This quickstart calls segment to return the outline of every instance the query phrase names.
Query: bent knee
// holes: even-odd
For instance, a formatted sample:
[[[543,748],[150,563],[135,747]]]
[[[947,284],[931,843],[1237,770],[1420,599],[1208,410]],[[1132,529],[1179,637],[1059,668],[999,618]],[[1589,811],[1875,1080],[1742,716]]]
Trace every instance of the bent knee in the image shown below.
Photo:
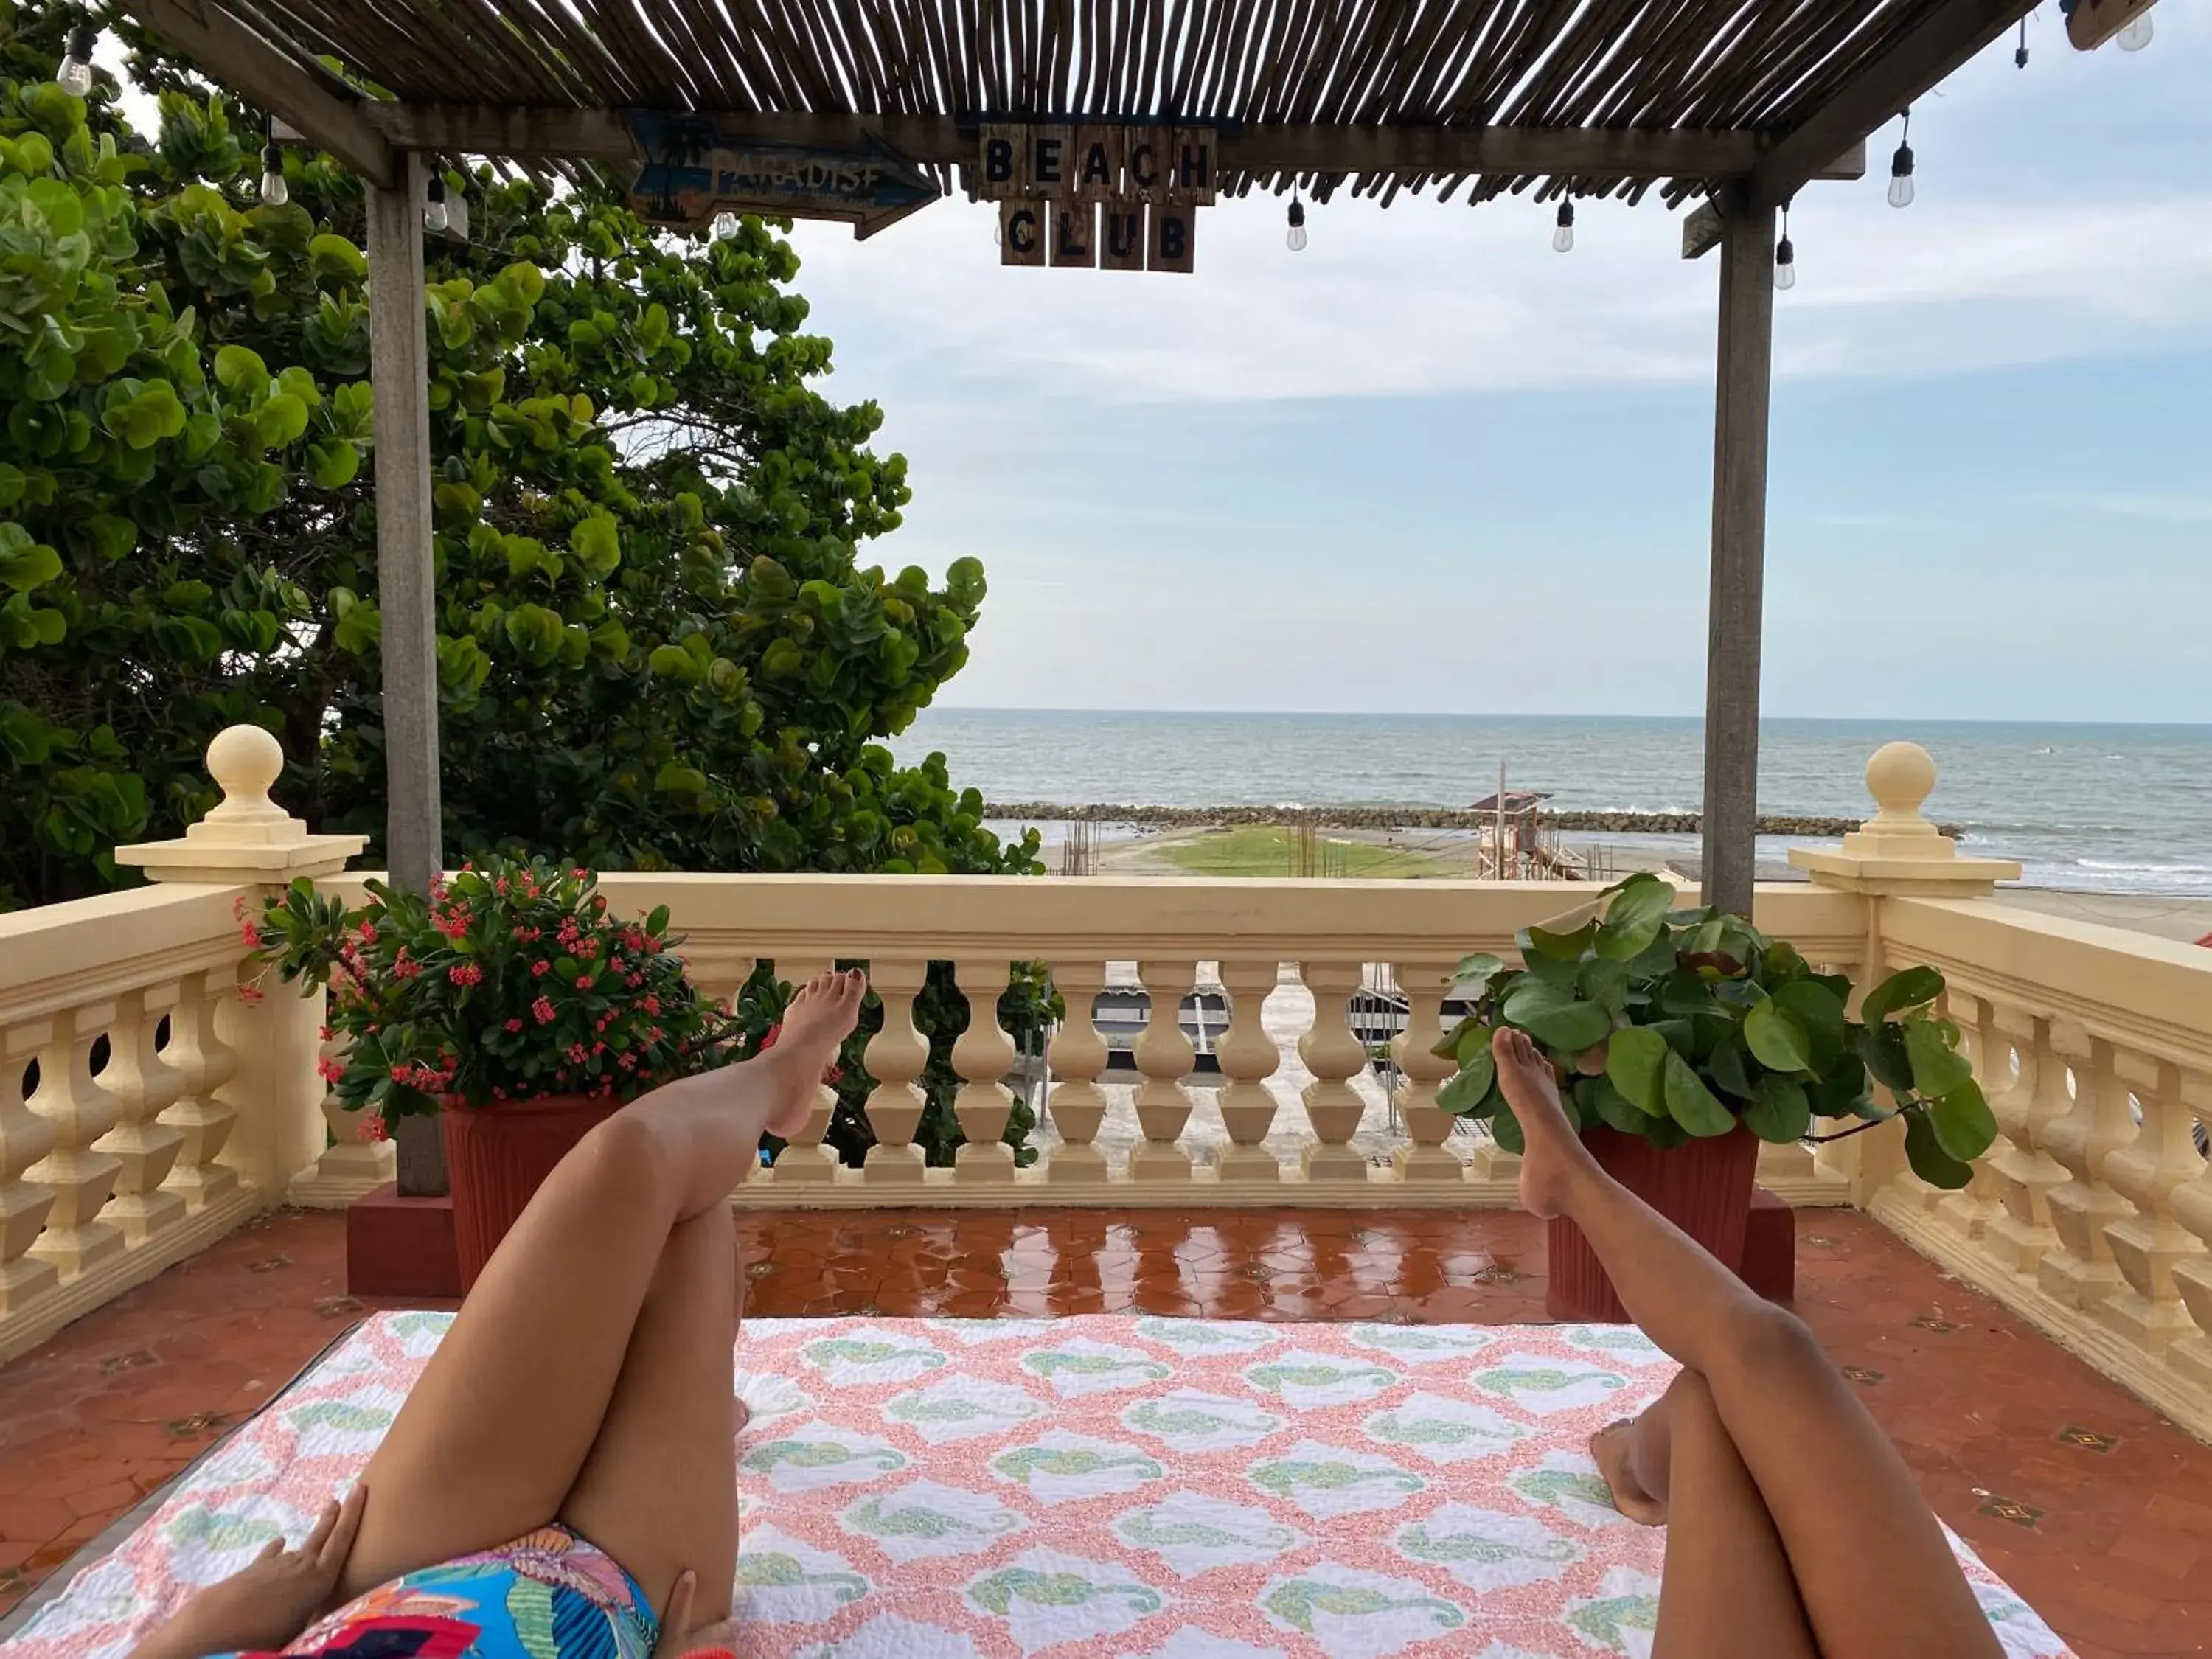
[[[1759,1372],[1797,1372],[1809,1367],[1833,1369],[1815,1336],[1798,1316],[1770,1302],[1760,1301],[1749,1304],[1732,1316],[1729,1348],[1744,1369]]]
[[[594,1184],[611,1187],[634,1195],[661,1189],[674,1176],[676,1161],[664,1133],[653,1124],[636,1113],[619,1110],[591,1129],[563,1161],[578,1166],[578,1171]]]

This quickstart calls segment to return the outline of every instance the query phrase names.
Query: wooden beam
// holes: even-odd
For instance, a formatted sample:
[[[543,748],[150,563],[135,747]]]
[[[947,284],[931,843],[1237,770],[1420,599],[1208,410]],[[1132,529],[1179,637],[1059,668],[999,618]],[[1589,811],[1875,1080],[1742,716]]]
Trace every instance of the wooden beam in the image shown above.
[[[1763,205],[1779,206],[1814,175],[1822,159],[1866,137],[1951,74],[2032,9],[2036,0],[1945,0],[1886,52],[1844,86],[1836,95],[1785,136],[1758,165],[1752,175],[1752,199]]]
[[[209,0],[125,0],[125,7],[146,27],[189,57],[210,78],[248,103],[285,122],[306,140],[344,162],[377,188],[398,183],[401,172],[392,146],[365,115],[366,103],[337,94],[319,77]]]
[[[1747,917],[1751,915],[1755,873],[1759,722],[1776,213],[1772,206],[1754,207],[1740,186],[1723,198],[1709,628],[1701,880],[1704,902]]]
[[[1716,204],[1710,198],[1682,220],[1681,257],[1686,260],[1698,259],[1719,245],[1722,236],[1722,220]],[[1867,145],[1863,139],[1814,176],[1818,180],[1851,180],[1865,175]]]
[[[1249,125],[1224,130],[1218,143],[1223,171],[1534,174],[1645,179],[1741,177],[1752,171],[1767,140],[1748,131]],[[395,105],[367,106],[367,118],[397,148],[528,159],[567,159],[619,162],[636,159],[623,112],[489,106]],[[850,148],[872,134],[918,164],[957,164],[975,158],[976,127],[947,115],[730,112],[714,117],[721,130],[735,138],[768,143]],[[1820,176],[1856,179],[1864,172],[1864,149],[1842,147]]]
[[[387,789],[386,858],[394,884],[422,892],[442,864],[427,341],[422,222],[427,169],[420,155],[410,155],[400,188],[374,187],[368,192],[369,278],[379,603],[381,618],[380,684]]]

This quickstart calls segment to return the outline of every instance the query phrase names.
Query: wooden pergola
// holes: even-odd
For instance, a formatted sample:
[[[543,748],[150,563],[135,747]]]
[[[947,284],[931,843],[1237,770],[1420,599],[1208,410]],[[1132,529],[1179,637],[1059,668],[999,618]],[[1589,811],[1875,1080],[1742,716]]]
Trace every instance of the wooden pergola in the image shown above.
[[[420,887],[441,864],[422,215],[429,164],[446,155],[672,170],[694,156],[653,153],[647,132],[710,132],[719,143],[895,155],[937,190],[979,189],[978,140],[988,132],[1204,131],[1212,146],[1205,199],[1261,191],[1486,200],[1506,192],[1700,204],[1684,221],[1684,257],[1720,248],[1702,878],[1706,901],[1747,913],[1753,892],[1775,216],[1808,181],[1862,174],[1866,137],[2025,15],[2034,0],[126,0],[130,9],[216,80],[368,180],[390,863],[396,879]],[[2082,0],[2131,13],[2148,0]]]

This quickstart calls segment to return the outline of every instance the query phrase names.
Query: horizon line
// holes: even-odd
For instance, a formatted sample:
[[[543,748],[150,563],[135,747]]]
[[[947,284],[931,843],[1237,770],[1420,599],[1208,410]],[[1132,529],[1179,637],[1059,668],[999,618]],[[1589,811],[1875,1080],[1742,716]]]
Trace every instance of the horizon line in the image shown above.
[[[1468,710],[1190,708],[1086,707],[1066,705],[934,702],[917,710],[916,718],[933,713],[1049,714],[1289,719],[1390,719],[1429,720],[1686,721],[1703,724],[1704,714],[1540,713]],[[2212,721],[2066,717],[2006,717],[1935,715],[1818,715],[1761,714],[1759,722],[1844,726],[1899,725],[2063,727],[2131,727],[2212,732]]]

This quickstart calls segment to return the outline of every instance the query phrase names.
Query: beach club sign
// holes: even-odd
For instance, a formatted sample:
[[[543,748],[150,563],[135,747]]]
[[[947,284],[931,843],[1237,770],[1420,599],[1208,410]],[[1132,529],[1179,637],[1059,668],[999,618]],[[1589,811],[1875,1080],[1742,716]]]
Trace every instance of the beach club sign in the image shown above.
[[[1074,122],[1062,125],[982,124],[978,156],[969,179],[979,198],[999,204],[1001,264],[1190,273],[1194,270],[1195,210],[1215,200],[1217,135],[1210,127]]]

